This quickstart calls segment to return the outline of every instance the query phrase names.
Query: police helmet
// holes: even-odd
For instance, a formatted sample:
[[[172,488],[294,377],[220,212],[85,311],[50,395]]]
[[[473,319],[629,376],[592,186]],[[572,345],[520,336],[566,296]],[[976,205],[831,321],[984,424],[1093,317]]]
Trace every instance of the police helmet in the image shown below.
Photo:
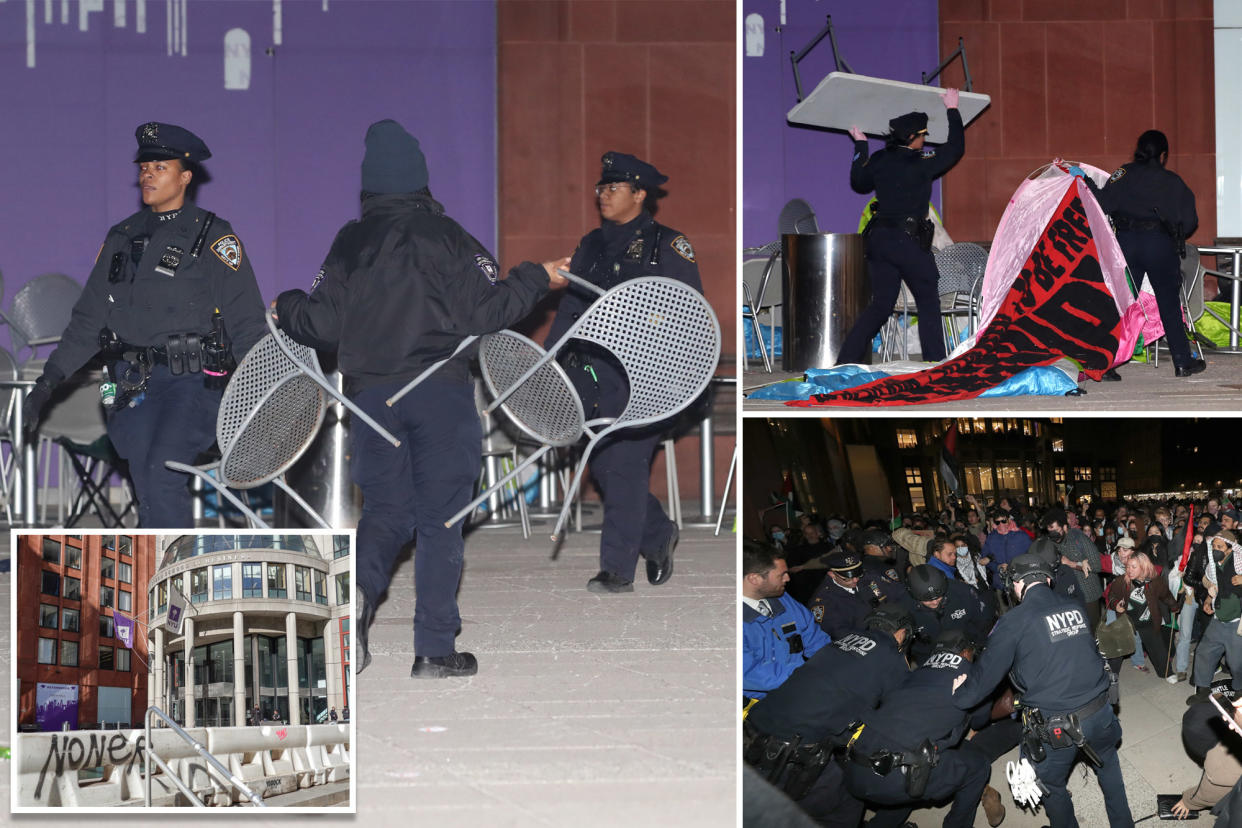
[[[1010,587],[1016,584],[1043,579],[1051,579],[1053,575],[1053,568],[1044,557],[1038,554],[1029,552],[1018,556],[1010,562],[1006,578],[1007,582]]]
[[[977,643],[969,633],[963,628],[944,629],[936,636],[934,648],[940,651],[955,653],[960,653],[964,650],[976,651],[978,647]]]
[[[888,534],[880,530],[872,529],[863,531],[862,540],[863,546],[875,546],[882,549],[887,545],[891,543],[891,539]]]
[[[944,573],[937,568],[927,564],[914,566],[910,571],[907,580],[909,592],[916,601],[930,601],[946,596],[948,588],[948,580]]]
[[[902,649],[908,646],[914,634],[914,618],[908,609],[899,605],[887,603],[883,603],[872,609],[864,619],[864,629],[889,633],[895,635],[899,630],[906,629],[906,635],[902,644]]]

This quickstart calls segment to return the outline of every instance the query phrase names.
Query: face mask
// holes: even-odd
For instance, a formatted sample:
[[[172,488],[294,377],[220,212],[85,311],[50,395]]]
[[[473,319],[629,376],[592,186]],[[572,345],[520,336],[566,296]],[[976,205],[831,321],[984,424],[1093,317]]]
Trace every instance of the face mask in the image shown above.
[[[1052,532],[1048,532],[1048,537],[1055,543],[1059,543],[1063,539],[1064,535],[1062,532]]]
[[[968,552],[968,547],[964,546],[957,546],[956,549],[956,553],[959,558],[967,556]]]
[[[1228,552],[1213,549],[1212,554],[1214,561],[1218,564],[1222,563],[1224,559],[1228,556]]]
[[[773,532],[773,539],[779,542],[784,540],[785,536],[783,532]]]

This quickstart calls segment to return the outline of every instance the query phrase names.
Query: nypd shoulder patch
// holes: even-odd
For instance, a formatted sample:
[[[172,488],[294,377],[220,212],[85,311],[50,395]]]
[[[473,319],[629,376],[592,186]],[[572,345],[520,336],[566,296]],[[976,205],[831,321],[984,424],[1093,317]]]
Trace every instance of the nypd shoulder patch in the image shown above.
[[[684,235],[679,235],[671,241],[672,248],[681,256],[689,262],[695,262],[695,257],[693,249],[690,243]]]
[[[242,246],[236,236],[230,234],[219,239],[212,244],[212,249],[216,256],[227,266],[236,272],[243,260]]]
[[[488,256],[483,254],[476,254],[475,259],[475,264],[491,284],[495,285],[498,281],[498,267],[495,261]]]
[[[1110,176],[1109,181],[1112,182],[1116,182],[1125,175],[1126,171],[1124,167],[1119,168]]]
[[[822,623],[824,614],[824,605],[817,605],[813,608],[812,613],[814,618],[817,623]]]

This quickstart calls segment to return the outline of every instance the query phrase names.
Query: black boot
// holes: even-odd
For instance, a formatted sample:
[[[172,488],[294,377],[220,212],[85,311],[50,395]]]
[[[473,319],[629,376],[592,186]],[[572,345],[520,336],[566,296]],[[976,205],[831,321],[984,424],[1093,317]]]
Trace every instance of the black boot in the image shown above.
[[[1186,703],[1188,706],[1203,702],[1207,702],[1210,694],[1210,687],[1197,687],[1195,694],[1187,698]]]
[[[369,628],[374,619],[374,606],[364,590],[358,587],[356,593],[357,622],[353,634],[355,643],[361,651],[361,659],[357,660],[356,673],[360,674],[370,663],[371,657],[368,646],[368,638]]]

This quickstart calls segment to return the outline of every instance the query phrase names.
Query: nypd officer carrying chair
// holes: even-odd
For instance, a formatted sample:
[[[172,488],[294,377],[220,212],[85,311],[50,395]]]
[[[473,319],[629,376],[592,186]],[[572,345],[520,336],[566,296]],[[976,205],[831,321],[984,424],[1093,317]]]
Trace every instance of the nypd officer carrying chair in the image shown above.
[[[551,537],[558,540],[594,447],[611,432],[658,423],[684,410],[704,392],[715,371],[721,349],[721,332],[715,313],[701,293],[681,281],[660,277],[645,277],[627,281],[603,293],[569,328],[564,335],[497,394],[487,411],[492,411],[506,402],[549,366],[556,354],[574,338],[592,343],[613,355],[624,371],[629,384],[629,400],[619,416],[584,423],[583,432],[589,438],[572,478]],[[481,501],[476,501],[449,521],[450,525]],[[561,272],[575,284],[584,284],[578,277]],[[577,411],[583,410],[575,392]]]

